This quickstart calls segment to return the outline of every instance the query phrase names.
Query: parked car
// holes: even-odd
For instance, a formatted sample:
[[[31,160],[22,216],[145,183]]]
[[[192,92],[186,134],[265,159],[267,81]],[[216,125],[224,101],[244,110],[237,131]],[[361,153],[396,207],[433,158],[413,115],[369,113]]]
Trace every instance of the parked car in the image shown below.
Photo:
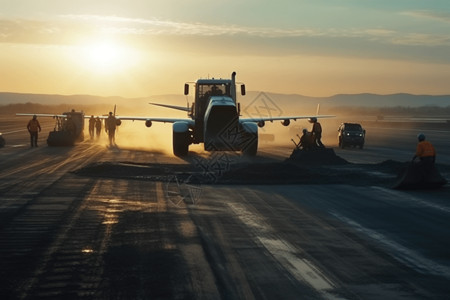
[[[350,146],[358,146],[361,150],[364,146],[365,140],[365,136],[366,132],[365,131],[360,124],[356,123],[343,123],[339,126],[338,133],[338,137],[339,147],[344,148]]]

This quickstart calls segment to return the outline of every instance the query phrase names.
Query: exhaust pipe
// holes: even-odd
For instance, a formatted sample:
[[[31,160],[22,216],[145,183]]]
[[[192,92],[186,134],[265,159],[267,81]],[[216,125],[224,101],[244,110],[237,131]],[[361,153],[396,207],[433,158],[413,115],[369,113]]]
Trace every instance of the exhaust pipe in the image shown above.
[[[230,89],[231,95],[235,104],[237,102],[236,91],[236,81],[235,83],[236,72],[232,72],[231,77],[231,85]]]

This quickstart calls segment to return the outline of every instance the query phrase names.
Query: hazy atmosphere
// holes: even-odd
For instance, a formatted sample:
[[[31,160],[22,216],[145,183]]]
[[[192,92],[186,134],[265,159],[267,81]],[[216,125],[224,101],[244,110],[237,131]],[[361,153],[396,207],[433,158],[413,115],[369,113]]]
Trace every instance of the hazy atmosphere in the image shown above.
[[[342,93],[375,93],[382,94],[401,93],[440,95],[450,93],[450,5],[448,0],[421,1],[417,0],[375,1],[340,0],[336,1],[209,1],[199,0],[177,1],[148,1],[140,0],[112,1],[0,0],[0,55],[1,73],[0,92],[56,94],[87,94],[103,96],[139,97],[164,94],[182,94],[182,83],[202,77],[229,77],[232,71],[236,71],[240,80],[246,82],[248,90],[322,97]]]
[[[193,299],[304,299],[309,300],[450,299],[450,0],[230,0],[226,1],[200,0],[0,0],[0,279],[0,299]]]

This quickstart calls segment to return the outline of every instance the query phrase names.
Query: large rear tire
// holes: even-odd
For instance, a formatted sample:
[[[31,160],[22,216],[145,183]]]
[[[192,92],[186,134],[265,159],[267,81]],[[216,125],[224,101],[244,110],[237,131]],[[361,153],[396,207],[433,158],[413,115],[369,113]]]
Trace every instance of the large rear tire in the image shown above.
[[[249,141],[246,145],[242,150],[243,154],[246,156],[256,156],[257,152],[258,144],[258,135],[256,134],[247,134]]]
[[[173,132],[173,152],[175,156],[181,157],[186,156],[188,155],[189,141],[189,132]]]
[[[248,122],[247,122],[240,124],[242,125],[241,130],[241,149],[242,153],[246,156],[256,156],[258,145],[258,128],[256,124],[257,123]]]

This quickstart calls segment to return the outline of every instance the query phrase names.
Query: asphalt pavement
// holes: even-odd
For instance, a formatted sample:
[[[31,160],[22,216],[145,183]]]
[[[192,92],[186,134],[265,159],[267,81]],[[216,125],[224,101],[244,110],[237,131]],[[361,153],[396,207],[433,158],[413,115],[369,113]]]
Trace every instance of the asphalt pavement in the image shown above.
[[[23,130],[23,119],[0,120],[6,143],[0,153],[0,299],[350,299],[446,299],[450,293],[450,223],[449,184],[437,190],[394,191],[388,184],[395,176],[390,169],[369,167],[390,160],[401,162],[409,160],[414,153],[415,137],[412,131],[398,131],[397,143],[384,140],[385,131],[372,129],[364,149],[339,149],[328,143],[338,156],[348,161],[350,165],[336,165],[294,183],[265,180],[282,165],[292,152],[288,140],[284,146],[262,145],[257,157],[251,160],[235,153],[206,153],[194,147],[188,159],[174,158],[168,150],[132,146],[125,137],[126,127],[118,131],[117,146],[109,147],[104,137],[85,141],[73,147],[49,147],[45,145],[46,131],[42,132],[38,149],[29,147],[28,133]],[[448,180],[449,143],[448,132],[428,134],[437,142],[442,173]],[[220,181],[232,171],[243,174],[241,183]],[[342,173],[348,181],[332,181]],[[247,178],[252,176],[260,180],[250,184]],[[149,129],[147,140],[154,140]]]

